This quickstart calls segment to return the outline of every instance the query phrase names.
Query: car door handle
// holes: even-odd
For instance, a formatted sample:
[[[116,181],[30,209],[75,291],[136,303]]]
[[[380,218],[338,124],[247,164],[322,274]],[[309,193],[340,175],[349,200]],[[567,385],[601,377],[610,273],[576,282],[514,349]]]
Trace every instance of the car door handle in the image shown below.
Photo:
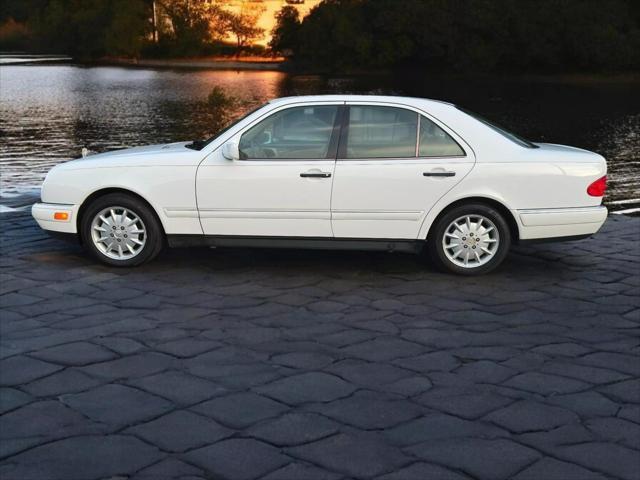
[[[456,173],[452,171],[440,171],[436,172],[423,172],[423,176],[428,177],[451,177],[455,176]]]
[[[300,177],[307,178],[327,178],[331,177],[332,174],[329,172],[302,172],[304,173],[300,173]]]

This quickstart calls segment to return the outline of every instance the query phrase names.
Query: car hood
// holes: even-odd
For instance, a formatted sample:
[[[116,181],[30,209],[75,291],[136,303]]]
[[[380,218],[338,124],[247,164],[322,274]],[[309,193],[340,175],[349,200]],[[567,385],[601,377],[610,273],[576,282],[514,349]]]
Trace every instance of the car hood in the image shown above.
[[[85,159],[108,158],[122,156],[129,156],[146,155],[172,152],[173,154],[177,151],[181,152],[187,148],[184,146],[192,142],[173,142],[175,143],[160,144],[134,147],[110,151],[102,153],[89,154]]]
[[[172,143],[144,146],[116,150],[102,153],[90,154],[86,157],[73,160],[59,165],[55,168],[68,169],[82,169],[89,168],[139,166],[166,165],[187,165],[199,162],[202,158],[202,152],[187,148],[186,145],[192,142],[176,142]]]

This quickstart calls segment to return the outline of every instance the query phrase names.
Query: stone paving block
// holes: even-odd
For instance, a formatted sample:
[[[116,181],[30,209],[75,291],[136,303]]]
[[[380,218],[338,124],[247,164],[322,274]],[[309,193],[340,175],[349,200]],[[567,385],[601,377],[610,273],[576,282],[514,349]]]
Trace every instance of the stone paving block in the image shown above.
[[[593,352],[595,353],[588,354],[580,358],[580,363],[602,368],[607,368],[636,377],[640,377],[640,362],[637,361],[637,356],[622,353],[600,352]]]
[[[401,359],[395,361],[394,364],[404,368],[423,373],[433,371],[450,371],[459,366],[460,362],[452,355],[446,352],[433,352]]]
[[[143,352],[105,362],[98,363],[83,367],[80,370],[88,375],[110,380],[136,378],[153,374],[167,369],[173,361],[172,357],[167,355],[150,352]]]
[[[427,442],[407,448],[407,451],[427,461],[433,462],[463,471],[473,477],[482,480],[502,480],[510,478],[525,467],[540,458],[540,454],[534,450],[523,446],[507,439],[484,439],[463,438],[459,439],[449,439],[436,442]]]
[[[632,379],[605,386],[600,388],[600,391],[604,394],[614,399],[629,403],[633,403],[640,404],[640,379],[637,378]]]
[[[331,435],[337,432],[340,424],[325,417],[311,413],[291,413],[272,420],[267,420],[258,424],[246,431],[246,435],[260,439],[271,444],[282,446],[293,446],[318,440]]]
[[[60,397],[61,402],[95,421],[118,427],[130,425],[155,417],[172,409],[171,403],[158,397],[127,386],[115,384],[111,384],[98,387],[82,393],[64,395]]]
[[[546,400],[547,402],[573,411],[579,415],[586,417],[601,416],[614,416],[620,407],[617,403],[613,402],[603,395],[594,391],[588,391],[573,394],[549,396]]]
[[[179,405],[193,405],[212,398],[228,394],[229,390],[212,382],[184,373],[176,371],[166,371],[138,379],[130,380],[127,384],[167,399]]]
[[[514,388],[536,393],[547,396],[551,395],[572,393],[588,389],[591,385],[582,381],[554,375],[535,372],[527,372],[511,378],[504,383],[504,385]]]
[[[591,442],[596,439],[595,435],[583,426],[574,424],[562,426],[548,431],[529,432],[513,436],[521,443],[531,446],[550,455],[557,456],[555,452],[559,446]]]
[[[262,480],[339,480],[343,478],[342,475],[324,470],[314,466],[295,462],[297,463],[291,463],[277,470],[266,475]]]
[[[111,336],[113,337],[100,337],[93,340],[96,343],[104,346],[120,355],[126,355],[134,353],[147,348],[146,346],[132,339],[123,337]]]
[[[257,392],[285,403],[292,405],[315,401],[327,402],[350,395],[356,388],[338,377],[321,372],[310,372],[298,375],[294,375],[284,378],[263,386],[256,388]]]
[[[206,417],[182,410],[177,410],[146,423],[137,425],[128,429],[124,432],[140,437],[166,451],[175,452],[181,452],[212,444],[231,435],[234,431],[220,425]]]
[[[513,480],[539,480],[543,479],[576,480],[606,480],[605,476],[576,465],[551,458],[545,457],[518,473]]]
[[[111,360],[117,357],[115,353],[99,345],[96,345],[89,342],[74,342],[71,343],[48,348],[32,353],[31,356],[49,362],[67,366],[81,366]]]
[[[0,385],[5,386],[14,386],[30,382],[36,379],[44,377],[62,369],[62,366],[57,365],[21,355],[17,355],[6,359],[0,360]]]
[[[640,451],[640,425],[633,422],[618,418],[595,418],[585,422],[585,427],[595,434],[601,439],[618,443]],[[639,465],[640,467],[640,458]]]
[[[384,390],[407,397],[412,397],[431,389],[433,385],[431,381],[425,377],[414,376],[410,377],[407,377],[392,383],[386,384],[378,389]],[[376,388],[374,385],[372,388]]]
[[[595,471],[602,472],[605,474],[625,480],[637,480],[638,476],[639,458],[638,451],[614,444],[610,443],[596,442],[574,445],[560,446],[557,450],[558,457]]]
[[[470,477],[462,473],[447,469],[441,466],[421,462],[417,462],[405,468],[398,470],[398,471],[377,477],[377,480],[437,480],[472,480]]]
[[[380,387],[407,377],[414,375],[414,372],[384,363],[371,362],[349,359],[331,365],[327,370],[354,384],[371,388]]]
[[[396,358],[414,355],[421,351],[422,347],[417,344],[394,337],[381,337],[367,341],[343,348],[342,350],[346,356],[365,359],[371,361],[387,361]]]
[[[274,417],[280,415],[289,409],[287,406],[265,397],[252,393],[239,393],[216,398],[192,407],[192,410],[196,412],[214,419],[223,425],[238,429],[245,428],[252,425],[261,420]]]
[[[79,436],[61,439],[48,444],[36,447],[13,457],[2,473],[3,478],[8,480],[29,479],[59,479],[82,480],[108,478],[114,478],[121,475],[125,478],[144,467],[161,459],[162,455],[157,449],[133,437],[121,435],[111,435],[107,436]]]
[[[564,362],[558,362],[541,367],[542,372],[555,374],[576,379],[587,382],[597,384],[607,384],[629,378],[628,375],[607,369],[590,366],[577,365]]]
[[[31,382],[21,387],[26,391],[37,397],[47,397],[60,395],[68,393],[75,393],[80,391],[87,390],[100,384],[100,380],[89,376],[73,368],[67,368],[42,378]]]
[[[61,402],[54,400],[46,400],[28,404],[5,414],[0,418],[0,438],[3,442],[9,439],[24,438],[38,438],[37,443],[44,443],[47,435],[56,438],[77,434],[99,432],[104,430],[101,426],[92,424],[79,413],[66,407]]]
[[[478,393],[463,394],[447,392],[447,390],[434,389],[416,397],[416,401],[432,409],[444,412],[467,419],[477,419],[492,411],[496,410],[513,402],[511,398],[491,393],[478,392]]]
[[[624,419],[629,420],[638,424],[640,424],[640,405],[629,405],[621,408],[618,412],[617,416]]]
[[[392,443],[403,447],[429,441],[435,441],[450,438],[467,438],[471,437],[484,438],[495,438],[508,436],[509,432],[485,422],[464,420],[447,414],[434,413],[405,423],[394,428],[385,430],[384,436]]]
[[[306,460],[329,470],[339,472],[350,477],[366,478],[397,470],[411,461],[397,449],[378,440],[373,437],[361,434],[347,434],[342,433],[311,443],[289,449],[285,451],[292,456]]]
[[[203,353],[219,348],[222,344],[218,342],[207,340],[196,340],[192,338],[184,338],[186,339],[174,340],[156,346],[157,350],[178,357],[185,358],[194,357]]]
[[[132,480],[157,480],[174,478],[178,478],[184,480],[189,477],[194,478],[204,478],[204,472],[200,469],[194,466],[172,457],[168,457],[137,472],[132,478]]]
[[[215,477],[243,480],[249,480],[256,479],[289,463],[290,459],[268,444],[252,439],[230,439],[221,441],[215,444],[192,451],[185,455],[186,459],[211,473]]]
[[[336,420],[343,424],[350,425],[365,430],[374,430],[388,428],[415,418],[422,414],[422,409],[413,403],[399,398],[378,392],[366,391],[360,391],[347,398],[335,400],[329,403],[309,406],[310,409]]]
[[[476,383],[481,383],[498,384],[518,373],[517,371],[504,366],[489,360],[482,360],[471,363],[467,363],[463,365],[455,371],[456,374],[463,378],[474,381]]]
[[[19,390],[12,388],[0,388],[0,415],[29,403],[33,400],[32,396]]]
[[[502,409],[495,411],[483,418],[516,433],[528,432],[539,430],[549,430],[564,425],[575,423],[579,423],[580,419],[576,414],[568,410],[531,401],[523,400],[512,404]]]
[[[294,352],[290,353],[286,353],[272,357],[271,361],[277,364],[293,368],[304,369],[316,369],[321,368],[329,364],[333,361],[333,357],[317,352],[299,353]]]

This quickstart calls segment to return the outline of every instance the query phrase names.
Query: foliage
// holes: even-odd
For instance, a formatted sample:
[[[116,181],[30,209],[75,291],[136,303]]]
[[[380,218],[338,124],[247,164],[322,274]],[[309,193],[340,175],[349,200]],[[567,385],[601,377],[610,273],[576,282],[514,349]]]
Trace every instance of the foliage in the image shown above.
[[[252,42],[260,38],[264,33],[264,29],[257,27],[257,23],[265,8],[263,5],[257,3],[249,2],[242,0],[239,13],[228,12],[230,11],[225,12],[226,24],[228,31],[236,37],[237,54],[242,49]]]
[[[12,17],[8,17],[0,26],[0,49],[11,50],[17,50],[24,49],[28,42],[29,36],[29,31],[25,24],[17,22]]]
[[[276,15],[276,22],[274,27],[271,32],[272,37],[269,44],[270,48],[274,53],[285,54],[290,54],[295,47],[300,27],[300,22],[298,10],[292,6],[286,5]]]
[[[170,55],[176,56],[201,54],[214,42],[220,40],[226,32],[226,14],[218,1],[170,0],[156,0],[156,4],[160,21],[158,27],[160,39],[162,45]]]
[[[148,31],[149,25],[145,2],[141,0],[50,0],[40,9],[33,12],[26,22],[33,34],[32,47],[37,50],[71,54],[81,58],[92,58],[107,54],[120,54],[134,56],[139,54],[143,38]]]
[[[387,67],[409,65],[435,70],[495,71],[637,70],[640,65],[640,3],[633,0],[522,0],[404,0],[399,8],[398,0],[324,0],[300,24],[293,47],[294,59],[304,67],[330,70]]]
[[[296,8],[286,5],[277,15],[270,45],[273,52],[290,56],[300,68],[327,71],[390,68],[409,66],[432,71],[590,71],[637,71],[640,65],[640,0],[439,0],[323,0],[300,22]],[[240,11],[225,8],[226,0],[0,0],[0,47],[70,54],[83,60],[107,55],[194,56],[228,52],[232,45],[223,43],[229,32],[236,38],[235,53],[256,49],[250,45],[264,33],[256,24],[264,8],[258,1],[240,0]],[[153,5],[156,10],[158,41],[153,41]]]

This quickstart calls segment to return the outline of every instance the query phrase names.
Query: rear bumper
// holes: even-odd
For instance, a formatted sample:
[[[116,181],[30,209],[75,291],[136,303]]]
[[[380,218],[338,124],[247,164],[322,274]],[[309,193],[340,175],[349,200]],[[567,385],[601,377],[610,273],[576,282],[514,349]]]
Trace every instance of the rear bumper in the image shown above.
[[[517,210],[515,215],[518,221],[521,240],[547,239],[556,238],[561,241],[563,237],[585,237],[595,233],[599,230],[605,221],[608,213],[606,207],[602,206],[594,207],[569,208],[561,209],[541,209]]]
[[[53,204],[45,203],[37,203],[32,206],[32,215],[41,228],[48,231],[71,234],[77,234],[76,221],[78,206],[74,205]],[[67,220],[55,220],[53,215],[57,212],[63,212],[68,214]]]

